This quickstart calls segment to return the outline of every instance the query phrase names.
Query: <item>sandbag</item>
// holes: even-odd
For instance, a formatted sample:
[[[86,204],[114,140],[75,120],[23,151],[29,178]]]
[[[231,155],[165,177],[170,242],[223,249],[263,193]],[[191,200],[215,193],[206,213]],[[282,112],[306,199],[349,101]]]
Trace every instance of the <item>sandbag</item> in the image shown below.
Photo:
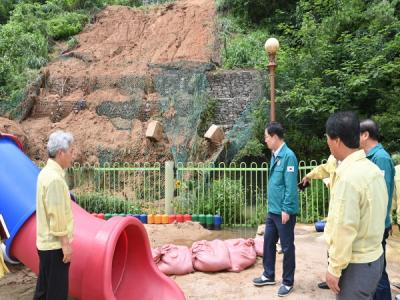
[[[171,244],[166,244],[160,248],[161,258],[157,265],[162,272],[167,275],[184,275],[189,273],[194,272],[192,261],[192,257],[190,249],[186,246],[179,246]]]
[[[225,240],[225,243],[229,251],[231,262],[231,266],[227,271],[235,272],[239,272],[253,265],[256,261],[256,252],[254,248],[254,239],[239,239],[235,239]]]
[[[204,240],[193,243],[191,250],[192,254],[193,267],[197,270],[205,272],[216,272],[226,270],[231,267],[231,263],[228,248],[222,240],[217,240],[209,241]]]
[[[264,238],[263,236],[257,236],[254,240],[254,246],[257,256],[261,256],[262,258],[263,254]]]
[[[160,261],[161,257],[161,254],[160,247],[156,248],[151,248],[152,256],[153,260],[156,264]]]

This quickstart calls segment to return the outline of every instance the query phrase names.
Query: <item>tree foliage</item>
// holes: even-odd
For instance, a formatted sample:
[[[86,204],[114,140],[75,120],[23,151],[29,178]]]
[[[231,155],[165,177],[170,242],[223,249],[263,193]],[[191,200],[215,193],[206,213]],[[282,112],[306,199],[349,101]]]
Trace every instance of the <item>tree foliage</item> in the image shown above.
[[[262,20],[255,21],[245,12],[241,12],[241,17],[235,12],[223,18],[222,24],[240,24],[239,30],[233,26],[222,26],[223,31],[222,38],[226,37],[227,43],[223,55],[224,67],[231,68],[254,67],[266,70],[267,58],[263,50],[264,41],[270,36],[278,37],[281,45],[278,55],[277,82],[277,99],[280,110],[278,117],[290,130],[289,137],[299,136],[310,145],[301,142],[301,138],[295,138],[295,148],[300,154],[301,158],[310,158],[308,154],[316,152],[307,150],[312,147],[325,151],[323,145],[324,122],[332,112],[340,110],[356,110],[361,118],[372,117],[381,125],[383,141],[390,151],[398,151],[400,147],[400,103],[399,96],[400,64],[400,1],[362,0],[301,0],[296,2],[295,10],[281,11],[277,8],[274,16],[266,14]],[[249,1],[235,0],[243,3]]]

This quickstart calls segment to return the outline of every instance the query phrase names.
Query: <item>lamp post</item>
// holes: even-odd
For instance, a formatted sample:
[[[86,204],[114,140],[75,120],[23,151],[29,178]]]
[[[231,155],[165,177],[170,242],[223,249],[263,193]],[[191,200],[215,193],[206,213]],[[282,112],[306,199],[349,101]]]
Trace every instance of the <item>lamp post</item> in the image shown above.
[[[267,54],[269,58],[269,62],[268,67],[269,70],[270,88],[271,110],[270,108],[270,122],[272,122],[276,121],[275,110],[275,70],[277,65],[276,60],[276,54],[279,48],[279,43],[277,39],[275,38],[269,38],[266,42],[264,47]]]

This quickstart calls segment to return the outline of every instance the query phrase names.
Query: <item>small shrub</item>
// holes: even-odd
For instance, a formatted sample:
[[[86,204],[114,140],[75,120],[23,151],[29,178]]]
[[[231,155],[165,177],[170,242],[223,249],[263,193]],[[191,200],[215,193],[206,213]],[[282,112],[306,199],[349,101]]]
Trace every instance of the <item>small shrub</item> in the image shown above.
[[[219,214],[223,217],[224,224],[239,224],[242,220],[241,216],[244,211],[244,204],[241,198],[241,196],[245,195],[245,190],[240,180],[235,180],[228,178],[214,180],[212,183],[207,184],[207,187],[198,185],[193,181],[187,181],[182,183],[182,194],[174,204],[176,211],[180,213],[184,213]]]
[[[197,132],[200,137],[203,137],[206,132],[211,125],[215,118],[216,109],[217,107],[217,103],[215,99],[208,99],[206,106],[206,107],[201,114],[200,118],[200,122],[198,126]]]
[[[86,210],[91,213],[125,213],[134,214],[143,212],[141,205],[134,204],[129,202],[123,198],[92,192],[94,193],[88,193],[82,194],[77,196],[77,202],[80,206]]]
[[[84,24],[89,18],[85,15],[73,12],[70,13],[66,13],[62,15],[53,18],[48,21],[49,36],[55,39],[63,39],[78,33],[82,30]]]
[[[73,49],[74,48],[78,45],[78,41],[75,37],[71,37],[67,42],[67,47],[68,51]]]

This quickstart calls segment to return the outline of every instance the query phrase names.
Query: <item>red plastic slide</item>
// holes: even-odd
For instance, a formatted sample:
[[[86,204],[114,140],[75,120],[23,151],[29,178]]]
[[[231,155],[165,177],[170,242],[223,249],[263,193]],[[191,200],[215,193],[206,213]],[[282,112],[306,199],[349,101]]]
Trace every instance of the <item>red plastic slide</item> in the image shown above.
[[[184,295],[174,281],[159,271],[152,258],[148,237],[143,225],[134,217],[114,217],[106,221],[94,217],[73,202],[73,211],[75,223],[73,246],[73,255],[70,270],[70,295],[78,299],[89,300],[111,300],[115,299],[122,300],[135,299],[174,300],[185,299]],[[36,273],[38,273],[38,257],[35,243],[36,229],[36,215],[32,215],[20,230],[11,247],[11,254]]]

